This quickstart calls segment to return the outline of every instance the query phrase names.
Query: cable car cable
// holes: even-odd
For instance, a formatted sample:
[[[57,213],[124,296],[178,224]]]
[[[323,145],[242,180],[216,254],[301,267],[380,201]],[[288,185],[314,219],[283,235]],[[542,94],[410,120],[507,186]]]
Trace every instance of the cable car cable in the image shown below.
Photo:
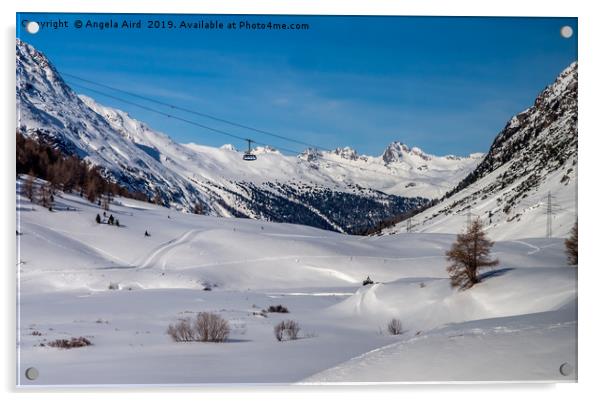
[[[203,117],[234,126],[277,138],[321,150],[330,150],[320,146],[295,139],[290,137],[259,129],[208,114],[175,105],[131,92],[83,78],[67,73],[62,73],[62,75],[78,80],[102,87],[119,92],[144,100],[158,104],[188,113],[194,114]]]
[[[248,141],[250,139],[229,132],[214,128],[208,126],[182,117],[171,114],[116,96],[89,87],[78,83],[71,82],[69,85],[75,86],[98,94],[142,109],[151,112],[176,120],[192,125],[220,134],[240,140],[244,142]],[[396,178],[400,178],[399,175],[351,164],[329,159],[323,156],[320,152],[316,152],[315,156],[329,163],[360,170],[373,172],[382,175],[388,175]],[[298,151],[279,146],[275,146],[253,140],[251,141],[261,146],[267,147],[297,156],[302,153]],[[430,183],[428,184],[440,187],[444,187],[440,184]]]

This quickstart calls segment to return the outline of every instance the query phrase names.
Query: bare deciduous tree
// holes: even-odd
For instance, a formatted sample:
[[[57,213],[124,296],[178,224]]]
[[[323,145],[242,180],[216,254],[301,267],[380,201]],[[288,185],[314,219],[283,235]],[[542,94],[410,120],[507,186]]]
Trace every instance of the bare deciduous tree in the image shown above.
[[[481,268],[495,266],[500,262],[496,259],[489,259],[490,250],[494,243],[486,237],[481,220],[476,218],[467,228],[465,233],[458,234],[456,241],[452,246],[450,250],[446,252],[447,260],[452,263],[447,268],[451,281],[452,287],[458,287],[462,290],[468,289],[480,281],[479,272]]]
[[[571,231],[570,237],[567,239],[565,241],[566,252],[568,257],[568,264],[577,266],[578,262],[578,223],[575,223]]]
[[[40,190],[40,202],[42,205],[50,210],[52,210],[52,206],[54,199],[53,191],[52,190],[51,186],[49,183],[45,183],[41,185]]]
[[[24,194],[29,200],[33,202],[35,197],[35,191],[34,182],[35,180],[33,176],[29,175],[23,184],[23,188]]]

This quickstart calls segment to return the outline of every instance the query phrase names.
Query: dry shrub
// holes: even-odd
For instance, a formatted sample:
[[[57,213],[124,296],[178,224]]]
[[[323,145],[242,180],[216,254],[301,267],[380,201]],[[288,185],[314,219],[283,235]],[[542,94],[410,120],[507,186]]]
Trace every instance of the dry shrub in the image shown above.
[[[197,341],[192,326],[190,318],[184,319],[173,325],[171,323],[169,326],[167,332],[172,338],[175,342],[182,342]]]
[[[206,312],[198,313],[195,324],[196,332],[200,337],[200,341],[219,342],[223,342],[229,337],[230,329],[228,322],[220,316],[216,314]]]
[[[287,320],[281,322],[274,327],[274,334],[277,340],[280,341],[290,340],[294,340],[298,339],[298,334],[300,330],[300,325],[296,322],[292,320]]]
[[[400,320],[395,318],[392,318],[388,324],[387,329],[390,335],[400,335],[402,332],[402,325]]]
[[[222,342],[226,341],[230,333],[230,328],[228,322],[219,315],[206,312],[199,313],[194,321],[189,318],[181,320],[174,325],[170,324],[167,331],[174,341],[179,342],[190,342],[194,341],[209,342]]]
[[[84,337],[79,337],[77,338],[73,337],[70,339],[59,339],[48,342],[48,346],[66,349],[83,347],[87,346],[92,345],[91,341]]]
[[[289,312],[288,308],[284,306],[279,304],[280,305],[272,305],[268,307],[267,312],[274,313],[289,313]]]

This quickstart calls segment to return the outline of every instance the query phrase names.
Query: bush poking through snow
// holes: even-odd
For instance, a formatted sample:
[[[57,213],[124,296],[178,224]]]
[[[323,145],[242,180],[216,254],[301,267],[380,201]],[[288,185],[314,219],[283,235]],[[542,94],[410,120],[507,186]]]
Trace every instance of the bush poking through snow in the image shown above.
[[[394,318],[389,321],[387,328],[389,334],[394,335],[400,335],[402,332],[402,325],[400,320],[396,318]]]
[[[578,225],[576,222],[570,232],[570,237],[565,240],[566,253],[568,258],[568,264],[576,266],[578,263]]]
[[[119,290],[120,288],[119,284],[117,283],[115,283],[111,282],[108,287],[109,290]]]
[[[171,323],[168,328],[167,333],[171,336],[174,341],[179,342],[183,342],[198,341],[193,330],[190,318],[179,321],[179,322],[173,325]]]
[[[272,313],[289,313],[289,312],[288,308],[284,306],[279,304],[280,305],[272,305],[268,307],[267,312]]]
[[[70,339],[59,339],[48,342],[48,346],[66,349],[83,347],[92,345],[91,341],[84,337],[79,337],[77,338],[73,337]]]
[[[230,327],[228,322],[219,315],[207,312],[200,312],[194,321],[189,318],[181,320],[178,323],[169,325],[167,332],[175,342],[190,342],[194,341],[205,342],[222,342],[226,341],[230,333]]]
[[[230,328],[228,322],[219,315],[206,312],[202,312],[197,315],[195,326],[197,332],[200,337],[200,341],[221,342],[225,341],[228,337],[230,333]]]
[[[274,334],[277,340],[280,341],[290,340],[294,340],[298,339],[298,335],[300,330],[300,325],[296,322],[292,320],[287,320],[281,322],[274,327]]]

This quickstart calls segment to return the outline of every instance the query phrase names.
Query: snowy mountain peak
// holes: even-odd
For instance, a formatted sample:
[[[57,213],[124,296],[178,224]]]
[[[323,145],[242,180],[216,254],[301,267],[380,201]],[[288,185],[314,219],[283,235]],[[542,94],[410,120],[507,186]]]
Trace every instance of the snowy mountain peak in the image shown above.
[[[231,144],[225,144],[221,146],[220,149],[229,151],[233,151],[236,152],[237,150],[235,146]]]
[[[43,53],[40,52],[30,45],[18,39],[16,41],[16,55],[18,60],[22,60],[32,67],[37,67],[39,74],[51,81],[59,80],[62,81],[62,79],[58,73]]]
[[[258,146],[253,149],[253,152],[257,154],[282,154],[278,150],[271,146],[267,145],[263,146]]]
[[[423,161],[427,162],[437,157],[426,153],[420,147],[413,147],[411,148],[407,145],[399,141],[395,141],[387,146],[381,157],[385,164],[397,163],[406,160],[411,160],[415,156]],[[462,158],[448,158],[448,160],[462,160]]]
[[[421,158],[426,161],[431,160],[432,157],[429,155],[423,152],[422,149],[421,149],[417,147],[412,147],[411,151],[409,152]]]
[[[322,152],[314,148],[307,148],[300,154],[298,156],[299,159],[304,160],[308,162],[312,162],[316,161],[323,156]]]
[[[332,153],[344,159],[351,160],[358,160],[359,156],[356,150],[350,147],[346,146],[344,147],[338,147],[332,151]]]
[[[388,145],[384,152],[382,156],[383,161],[387,164],[402,161],[405,153],[406,155],[410,150],[408,146],[400,142],[396,141]]]

